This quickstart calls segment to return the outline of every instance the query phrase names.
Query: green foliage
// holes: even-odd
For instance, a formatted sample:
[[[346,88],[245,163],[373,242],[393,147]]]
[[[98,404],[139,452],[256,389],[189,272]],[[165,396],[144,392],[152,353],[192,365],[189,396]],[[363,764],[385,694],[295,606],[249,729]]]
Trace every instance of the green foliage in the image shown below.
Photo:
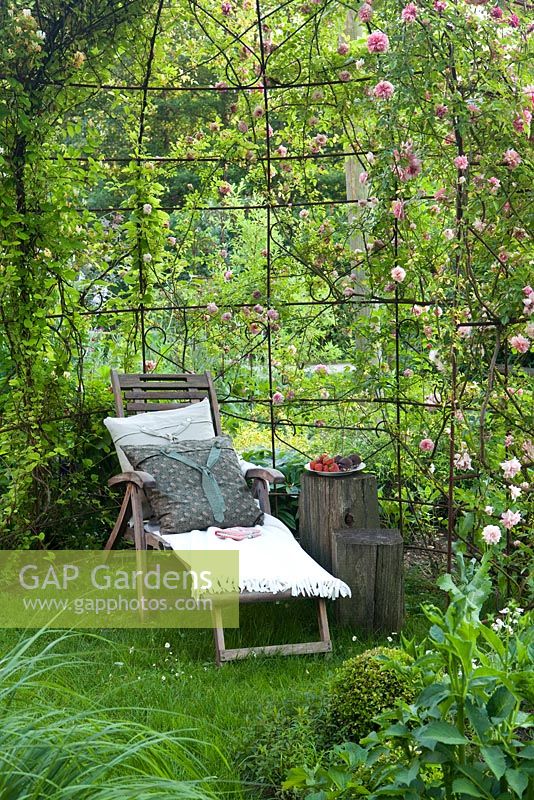
[[[293,699],[278,707],[269,707],[249,730],[244,731],[244,740],[241,751],[238,755],[241,763],[240,772],[243,781],[254,787],[254,796],[262,796],[286,798],[294,795],[293,791],[284,791],[280,788],[292,764],[299,763],[316,764],[321,762],[326,752],[331,746],[325,733],[325,699],[323,694],[304,696],[298,699]]]
[[[532,684],[528,678],[534,665],[534,628],[529,616],[512,607],[502,609],[493,624],[481,621],[481,613],[491,589],[490,571],[491,557],[487,554],[479,565],[474,560],[466,564],[460,552],[457,557],[457,578],[447,575],[440,579],[440,586],[448,593],[449,603],[446,612],[427,605],[424,611],[431,625],[428,639],[418,646],[405,642],[407,649],[417,656],[411,668],[423,681],[423,689],[415,699],[381,715],[378,729],[361,742],[361,747],[348,749],[337,764],[347,786],[360,766],[373,767],[372,773],[361,793],[372,799],[384,797],[401,797],[407,800],[464,800],[471,797],[499,800],[531,797],[534,790],[534,750],[530,735],[534,720],[532,712]],[[339,781],[325,782],[325,775],[301,768],[289,775],[287,786],[320,788],[321,793],[306,796],[324,799],[352,796],[349,791],[339,791]]]
[[[206,800],[213,798],[242,796],[237,783],[208,777],[209,769],[204,765],[207,755],[215,755],[222,775],[228,767],[215,747],[196,739],[194,731],[179,729],[180,722],[176,719],[176,730],[163,733],[139,722],[125,721],[130,709],[108,709],[98,704],[88,707],[85,698],[74,690],[68,692],[53,678],[69,658],[71,665],[91,669],[94,665],[66,655],[61,651],[74,635],[63,634],[52,640],[41,632],[23,640],[0,659],[0,722],[2,729],[2,747],[0,755],[0,794],[4,800],[58,800],[90,798],[97,800],[124,800],[133,796],[143,798]],[[63,700],[56,707],[50,701],[50,697],[56,694]],[[122,712],[122,722],[116,719],[117,711]]]
[[[377,647],[348,660],[337,670],[331,684],[328,703],[330,727],[336,732],[337,742],[346,738],[357,742],[373,730],[375,717],[382,711],[392,708],[400,701],[409,702],[416,694],[412,675],[400,672],[391,665],[391,661],[396,661],[400,664],[407,664],[413,659],[402,650]]]

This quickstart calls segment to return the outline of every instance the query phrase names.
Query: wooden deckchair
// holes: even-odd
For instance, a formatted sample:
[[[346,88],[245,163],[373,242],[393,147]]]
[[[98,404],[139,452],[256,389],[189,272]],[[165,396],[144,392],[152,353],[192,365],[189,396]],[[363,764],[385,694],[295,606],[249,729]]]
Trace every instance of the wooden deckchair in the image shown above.
[[[209,373],[199,374],[120,374],[111,369],[111,380],[117,415],[122,418],[128,413],[140,413],[178,408],[209,398],[214,431],[217,436],[222,434],[219,406],[212,379]],[[114,476],[108,481],[111,487],[124,487],[125,493],[117,520],[105,546],[108,551],[114,546],[121,535],[132,541],[137,549],[171,549],[169,544],[158,534],[146,528],[143,519],[143,509],[144,489],[154,483],[153,477],[146,472],[132,471]],[[327,653],[332,649],[325,602],[324,598],[317,598],[320,641],[254,647],[226,648],[220,612],[214,610],[214,639],[217,665],[253,654],[280,655]],[[253,482],[253,491],[264,513],[270,513],[269,484],[283,482],[284,476],[278,470],[262,467],[254,467],[247,470],[245,477]],[[240,603],[271,601],[291,598],[290,592],[267,593],[241,591]]]

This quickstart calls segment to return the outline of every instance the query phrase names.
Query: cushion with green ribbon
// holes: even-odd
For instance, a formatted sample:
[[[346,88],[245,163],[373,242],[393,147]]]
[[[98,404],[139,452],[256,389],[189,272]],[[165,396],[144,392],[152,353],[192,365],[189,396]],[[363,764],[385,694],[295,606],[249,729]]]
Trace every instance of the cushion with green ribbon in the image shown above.
[[[160,522],[160,530],[163,535],[186,532],[196,529],[204,530],[211,526],[228,527],[240,526],[251,527],[262,523],[263,515],[256,503],[243,477],[238,459],[229,437],[221,436],[209,439],[182,441],[163,446],[157,445],[123,446],[126,456],[136,469],[148,472],[155,478],[156,488],[147,489],[147,495],[154,514]]]

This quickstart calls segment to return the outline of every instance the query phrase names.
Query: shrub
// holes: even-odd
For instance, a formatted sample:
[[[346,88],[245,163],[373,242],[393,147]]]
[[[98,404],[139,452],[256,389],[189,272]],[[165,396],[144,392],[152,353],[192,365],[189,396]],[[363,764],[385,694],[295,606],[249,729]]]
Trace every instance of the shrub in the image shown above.
[[[325,698],[320,696],[305,696],[299,701],[294,700],[280,707],[270,708],[260,717],[257,723],[249,733],[238,756],[242,759],[241,776],[243,780],[254,785],[267,797],[286,798],[296,796],[293,789],[285,791],[280,788],[290,768],[296,763],[316,764],[321,761],[328,746],[324,736]]]
[[[392,668],[378,657],[385,656],[407,664],[411,659],[405,652],[395,649],[376,647],[348,660],[338,669],[331,684],[328,710],[329,724],[337,733],[336,737],[339,742],[346,738],[357,742],[372,731],[375,726],[373,720],[377,714],[396,705],[398,700],[410,701],[415,695],[415,689],[410,679]]]

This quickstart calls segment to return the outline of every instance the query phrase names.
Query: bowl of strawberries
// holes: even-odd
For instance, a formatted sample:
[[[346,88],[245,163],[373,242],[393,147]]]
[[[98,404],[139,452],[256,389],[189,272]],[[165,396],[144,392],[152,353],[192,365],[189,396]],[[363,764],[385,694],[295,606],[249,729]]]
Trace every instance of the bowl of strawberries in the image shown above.
[[[332,457],[327,454],[323,454],[319,456],[305,465],[305,470],[327,476],[340,476],[363,470],[366,466],[359,455],[355,453],[348,456],[337,455]]]

